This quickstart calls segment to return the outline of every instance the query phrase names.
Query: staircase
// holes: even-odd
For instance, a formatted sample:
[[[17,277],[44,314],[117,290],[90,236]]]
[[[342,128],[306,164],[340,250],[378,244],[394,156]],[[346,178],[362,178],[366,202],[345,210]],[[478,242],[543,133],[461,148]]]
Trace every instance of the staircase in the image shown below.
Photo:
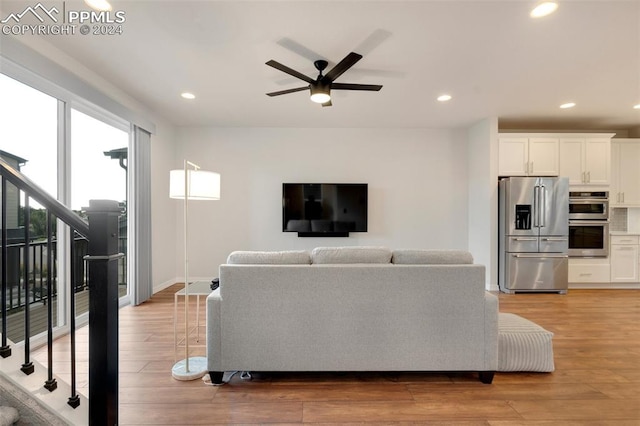
[[[121,210],[117,202],[106,200],[91,200],[86,212],[87,222],[51,196],[6,162],[0,159],[2,209],[1,214],[2,245],[0,302],[1,306],[0,382],[17,394],[27,395],[38,404],[32,407],[44,407],[63,424],[117,425],[118,420],[118,261],[123,255],[118,253],[118,220]],[[71,381],[67,383],[58,380],[53,369],[52,349],[56,324],[54,305],[61,302],[57,297],[64,297],[69,311],[75,313],[78,289],[89,288],[88,296],[89,314],[89,398],[78,394],[76,387],[75,315],[68,315],[71,359]],[[30,201],[43,205],[46,215],[46,235],[43,242],[34,243],[32,234]],[[9,240],[8,217],[9,209],[15,217],[15,209],[21,209],[24,225],[18,238],[19,244],[15,244],[16,234]],[[41,365],[31,359],[31,345],[46,334],[47,365]],[[17,320],[23,332],[22,341],[15,345],[7,334]],[[16,194],[16,189],[24,194],[24,207],[18,207],[15,196],[9,198],[8,193]],[[38,256],[32,247],[38,244],[42,246]],[[84,266],[86,262],[89,266],[87,280]],[[46,331],[37,336],[40,326]],[[56,222],[65,224],[55,229]],[[56,253],[67,253],[61,257]]]

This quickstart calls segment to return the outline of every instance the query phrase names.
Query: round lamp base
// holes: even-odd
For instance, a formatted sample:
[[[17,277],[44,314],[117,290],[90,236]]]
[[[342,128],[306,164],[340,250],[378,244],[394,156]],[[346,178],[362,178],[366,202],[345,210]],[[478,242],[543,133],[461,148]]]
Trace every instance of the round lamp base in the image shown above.
[[[177,362],[172,369],[172,375],[174,379],[182,381],[188,381],[202,378],[208,371],[207,366],[207,359],[204,357],[192,357],[188,359],[189,365],[189,369],[187,372],[186,364],[187,360],[185,359]]]

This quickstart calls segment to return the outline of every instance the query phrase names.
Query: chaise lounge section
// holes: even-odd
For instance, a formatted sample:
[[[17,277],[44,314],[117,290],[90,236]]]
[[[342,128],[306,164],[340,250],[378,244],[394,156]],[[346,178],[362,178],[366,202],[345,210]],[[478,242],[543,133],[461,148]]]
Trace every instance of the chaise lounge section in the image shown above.
[[[478,372],[482,383],[491,383],[498,364],[498,299],[485,290],[485,267],[474,263],[469,252],[451,250],[391,250],[381,247],[320,247],[312,251],[264,252],[233,252],[220,268],[220,287],[207,298],[207,360],[212,381],[220,385],[224,371],[463,371]]]

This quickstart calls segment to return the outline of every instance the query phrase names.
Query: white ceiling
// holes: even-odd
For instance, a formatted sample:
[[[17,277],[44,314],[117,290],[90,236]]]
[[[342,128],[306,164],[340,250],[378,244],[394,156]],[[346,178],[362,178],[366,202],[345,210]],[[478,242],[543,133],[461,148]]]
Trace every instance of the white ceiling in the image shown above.
[[[48,41],[177,126],[355,127],[419,127],[450,128],[465,127],[487,117],[498,117],[501,128],[542,129],[625,129],[640,126],[640,110],[631,108],[640,102],[640,0],[562,1],[556,14],[535,21],[528,14],[536,2],[527,0],[475,1],[137,1],[111,0],[114,9],[126,12],[122,35],[48,36]],[[365,57],[336,81],[346,83],[383,84],[381,92],[333,92],[333,107],[323,108],[309,101],[307,91],[270,98],[264,93],[307,85],[264,64],[272,58],[315,79],[314,59],[328,59],[330,68],[352,50]],[[20,10],[36,1],[1,1],[3,12]],[[88,9],[81,1],[65,2],[66,9]],[[449,103],[436,102],[435,97],[446,92],[454,97]],[[190,102],[179,97],[182,91],[191,91],[198,97]],[[561,110],[558,105],[571,101],[578,103],[574,109]]]

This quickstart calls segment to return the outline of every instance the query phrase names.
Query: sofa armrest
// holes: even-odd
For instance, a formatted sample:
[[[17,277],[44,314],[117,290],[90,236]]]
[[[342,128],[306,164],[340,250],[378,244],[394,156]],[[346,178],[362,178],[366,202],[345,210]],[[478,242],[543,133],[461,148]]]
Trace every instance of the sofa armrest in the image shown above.
[[[222,298],[220,294],[220,287],[211,293],[207,298],[206,303],[206,332],[207,366],[209,371],[221,371],[222,347],[221,306]]]
[[[488,365],[488,369],[493,371],[497,370],[498,364],[498,318],[499,308],[498,297],[488,292],[485,292],[485,355],[485,359]]]

